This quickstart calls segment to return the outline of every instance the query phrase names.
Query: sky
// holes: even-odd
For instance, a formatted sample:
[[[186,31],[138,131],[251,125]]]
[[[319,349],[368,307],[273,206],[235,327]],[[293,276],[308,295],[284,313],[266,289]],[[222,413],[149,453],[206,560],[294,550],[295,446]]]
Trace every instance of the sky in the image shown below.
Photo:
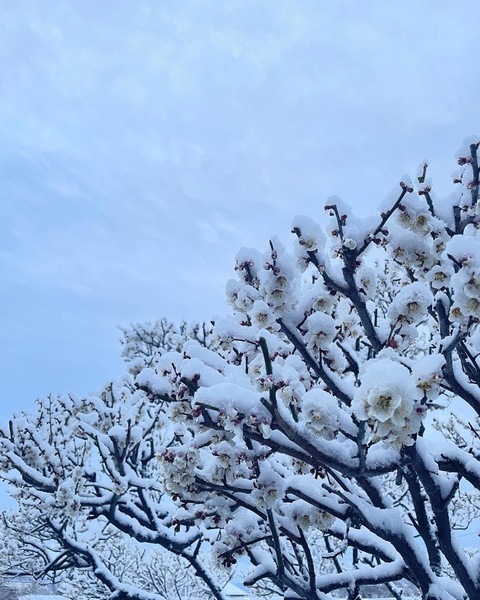
[[[371,214],[406,172],[414,175],[419,162],[428,158],[437,194],[449,193],[455,153],[463,138],[479,131],[477,103],[479,98],[478,39],[479,5],[466,0],[349,1],[291,0],[124,0],[0,0],[0,374],[3,382],[0,418],[5,421],[13,411],[32,410],[35,400],[51,393],[89,393],[125,372],[120,358],[119,327],[164,316],[172,320],[206,320],[225,312],[224,286],[233,273],[235,255],[243,245],[265,250],[272,234],[289,243],[291,220],[299,213],[322,219],[324,204],[330,195],[339,195],[361,215]]]

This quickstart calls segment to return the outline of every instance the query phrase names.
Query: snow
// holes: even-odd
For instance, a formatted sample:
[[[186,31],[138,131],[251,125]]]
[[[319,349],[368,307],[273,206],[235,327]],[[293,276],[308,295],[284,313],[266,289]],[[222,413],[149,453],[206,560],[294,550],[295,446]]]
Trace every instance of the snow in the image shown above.
[[[155,394],[161,395],[170,393],[171,388],[163,377],[159,376],[153,369],[149,368],[145,368],[138,374],[135,381],[138,386],[147,388]]]
[[[199,389],[195,397],[197,403],[204,404],[208,406],[214,406],[221,410],[228,412],[232,410],[247,416],[256,413],[266,419],[270,420],[270,413],[264,408],[260,402],[261,394],[247,389],[227,381],[221,383]]]
[[[352,405],[353,412],[360,419],[369,421],[373,428],[373,434],[381,438],[394,440],[401,439],[402,443],[411,444],[414,440],[410,436],[418,431],[420,423],[414,411],[414,385],[409,370],[401,364],[388,358],[380,358],[367,361],[363,367],[362,382],[355,395]]]
[[[26,594],[28,595],[23,595],[18,597],[18,600],[67,600],[65,596],[57,595],[48,595],[30,594]]]
[[[404,286],[395,297],[388,311],[388,317],[395,321],[401,317],[409,323],[417,323],[424,318],[428,307],[430,307],[433,301],[433,297],[428,284],[421,282],[415,282]]]
[[[322,249],[325,243],[325,235],[318,224],[311,217],[303,216],[296,216],[292,223],[292,230],[298,231],[300,245],[308,252],[314,252]]]

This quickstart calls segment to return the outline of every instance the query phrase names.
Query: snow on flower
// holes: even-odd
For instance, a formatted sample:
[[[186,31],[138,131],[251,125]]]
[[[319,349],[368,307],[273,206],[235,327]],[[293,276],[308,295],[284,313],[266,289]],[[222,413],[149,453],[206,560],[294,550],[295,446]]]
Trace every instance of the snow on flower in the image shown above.
[[[415,410],[414,402],[415,388],[412,377],[408,369],[399,363],[388,358],[382,358],[369,361],[365,364],[361,379],[361,384],[356,393],[352,405],[352,412],[358,419],[368,421],[376,438],[389,438],[393,440],[400,437],[407,440],[409,435],[416,432],[419,426],[418,419],[414,416]]]
[[[298,310],[305,315],[315,311],[327,313],[330,312],[335,303],[335,297],[325,286],[324,282],[318,278],[312,283],[304,287],[302,296],[299,298],[298,305]]]
[[[320,268],[324,268],[325,258],[323,254],[323,250],[325,243],[325,235],[318,224],[309,217],[301,216],[297,216],[294,220],[292,226],[292,230],[297,236],[297,243],[294,253],[297,260],[297,267],[300,272],[304,272],[307,268],[311,261],[313,256]]]
[[[257,289],[251,286],[247,286],[235,280],[232,279],[227,282],[226,289],[227,302],[237,311],[244,313],[248,312],[253,307],[253,303],[261,297]]]
[[[433,296],[427,284],[422,282],[415,282],[404,286],[395,297],[388,311],[388,315],[393,321],[398,320],[404,321],[407,323],[417,323],[426,317],[428,308],[433,303]]]
[[[312,252],[323,248],[325,241],[325,236],[319,225],[312,218],[305,216],[296,216],[293,221],[292,226],[292,230],[298,235],[298,243],[306,250]]]
[[[239,274],[239,278],[246,283],[252,283],[257,277],[258,271],[262,262],[261,254],[256,249],[248,248],[243,248],[237,253],[235,270],[237,270]]]
[[[249,313],[253,325],[262,328],[268,328],[274,326],[276,322],[275,317],[271,309],[268,305],[264,300],[256,300],[253,306]]]
[[[136,382],[139,387],[147,387],[152,393],[157,394],[167,394],[171,392],[171,387],[168,383],[166,379],[156,374],[154,370],[150,368],[145,368],[138,374],[136,378]]]
[[[363,266],[357,272],[355,278],[356,284],[360,292],[365,295],[365,297],[369,299],[373,298],[374,294],[376,290],[376,276],[375,271],[371,267]]]
[[[247,544],[258,536],[258,521],[253,514],[242,508],[238,508],[234,517],[229,520],[223,529],[221,535],[213,545],[213,555],[216,561],[221,565],[228,568],[237,562],[236,557],[242,555],[245,551],[244,549]]]
[[[309,316],[306,320],[304,326],[306,332],[304,337],[308,347],[315,351],[323,348],[332,341],[336,334],[335,321],[330,315],[317,312]]]
[[[454,303],[451,308],[450,314],[452,319],[460,321],[469,316],[477,318],[480,313],[480,240],[475,235],[466,235],[462,236],[455,236],[448,242],[443,256],[445,260],[450,260],[456,271],[451,277],[451,288],[453,292]]]
[[[445,260],[452,258],[455,262],[463,267],[471,267],[475,265],[480,266],[480,242],[479,238],[472,235],[466,235],[464,236],[455,236],[450,239],[445,250],[444,257]]]
[[[242,424],[247,420],[250,425],[259,427],[263,425],[262,429],[266,431],[265,426],[271,423],[271,415],[267,409],[263,406],[260,400],[261,394],[230,382],[225,382],[206,388],[201,388],[196,392],[194,400],[197,406],[204,406],[208,408],[216,408],[214,416],[226,430],[237,431],[241,431]]]
[[[259,273],[259,291],[264,300],[272,309],[276,314],[282,314],[292,309],[297,303],[296,293],[297,287],[297,274],[292,256],[286,252],[283,246],[278,239],[274,238],[271,242],[271,251],[265,255],[263,268]]]
[[[442,369],[445,364],[445,358],[440,354],[433,354],[424,356],[414,362],[412,369],[412,375],[414,379],[416,387],[421,398],[425,397],[431,400],[437,398],[440,392],[440,385],[443,379]]]
[[[284,493],[285,481],[272,469],[268,463],[263,463],[261,472],[254,482],[254,489],[252,492],[252,497],[260,508],[265,509],[270,509],[280,500]]]
[[[449,285],[451,277],[454,275],[454,270],[451,266],[443,264],[444,265],[436,265],[431,268],[426,274],[425,279],[429,282],[433,289],[439,290]]]
[[[198,458],[197,453],[190,449],[176,448],[169,448],[160,453],[158,457],[163,467],[164,472],[163,476],[165,488],[174,495],[190,489],[195,480],[195,467],[197,466]]]
[[[302,417],[308,428],[325,439],[333,439],[338,428],[339,421],[338,416],[338,401],[332,396],[319,388],[315,388],[305,393],[302,399]]]
[[[330,513],[313,506],[302,500],[294,500],[291,504],[284,508],[285,513],[289,518],[295,522],[297,526],[306,531],[312,527],[318,528],[321,531],[325,531],[329,529],[335,520],[335,518]]]

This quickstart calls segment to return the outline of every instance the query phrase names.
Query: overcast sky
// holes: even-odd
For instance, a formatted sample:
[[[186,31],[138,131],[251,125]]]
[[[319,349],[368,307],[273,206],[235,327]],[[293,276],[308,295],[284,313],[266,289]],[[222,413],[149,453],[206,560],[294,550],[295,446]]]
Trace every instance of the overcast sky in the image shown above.
[[[208,319],[224,310],[224,284],[233,274],[234,257],[241,245],[264,249],[272,233],[288,242],[291,219],[298,213],[321,218],[326,198],[337,193],[364,214],[371,213],[406,171],[413,175],[421,159],[429,158],[438,191],[448,193],[454,153],[464,137],[477,132],[480,77],[478,62],[478,29],[480,5],[466,0],[449,1],[193,0],[0,0],[0,243],[1,285],[0,338],[3,418],[50,392],[90,392],[122,373],[118,325],[166,316],[172,319]]]

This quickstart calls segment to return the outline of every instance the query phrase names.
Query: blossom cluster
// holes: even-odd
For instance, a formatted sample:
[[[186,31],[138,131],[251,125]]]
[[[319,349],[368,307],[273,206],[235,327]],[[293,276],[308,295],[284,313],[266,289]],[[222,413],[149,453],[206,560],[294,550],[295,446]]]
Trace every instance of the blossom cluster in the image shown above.
[[[415,392],[414,381],[408,369],[401,364],[389,358],[378,358],[365,363],[363,369],[362,382],[354,398],[352,408],[357,418],[368,422],[371,440],[387,440],[397,446],[410,445],[414,442],[414,435],[418,432],[424,412],[422,405],[414,401]]]

